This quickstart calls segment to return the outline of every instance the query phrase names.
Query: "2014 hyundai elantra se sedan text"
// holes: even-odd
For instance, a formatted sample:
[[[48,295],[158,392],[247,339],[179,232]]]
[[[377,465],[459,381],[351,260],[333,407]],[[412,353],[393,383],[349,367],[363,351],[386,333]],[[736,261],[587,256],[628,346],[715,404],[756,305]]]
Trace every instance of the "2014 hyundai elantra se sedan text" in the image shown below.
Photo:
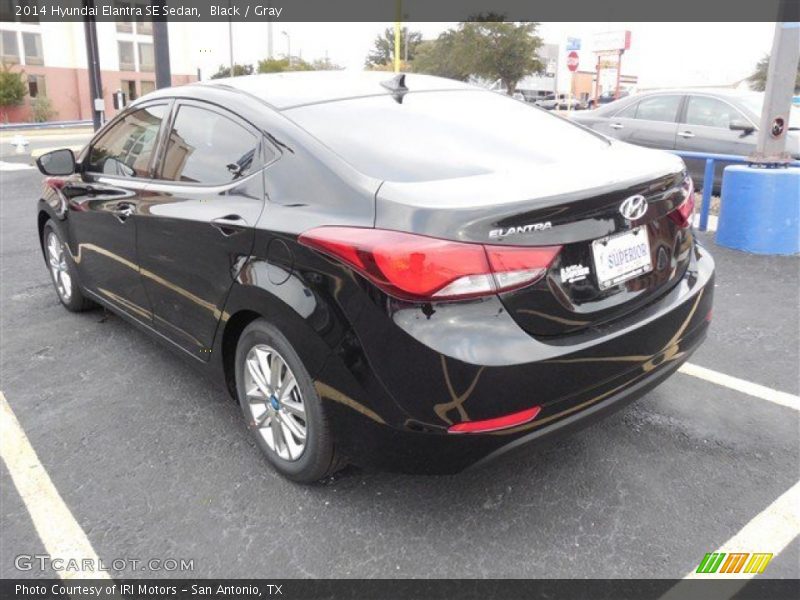
[[[158,337],[227,385],[270,463],[282,474],[297,481],[315,481],[348,462],[414,472],[455,472],[521,445],[575,429],[639,397],[675,371],[703,341],[711,317],[714,263],[692,232],[693,188],[679,157],[614,141],[525,103],[459,82],[425,76],[334,72],[249,76],[160,90],[137,101],[108,123],[76,158],[68,149],[41,156],[38,167],[48,176],[37,210],[43,254],[62,304],[74,312],[100,303]]]

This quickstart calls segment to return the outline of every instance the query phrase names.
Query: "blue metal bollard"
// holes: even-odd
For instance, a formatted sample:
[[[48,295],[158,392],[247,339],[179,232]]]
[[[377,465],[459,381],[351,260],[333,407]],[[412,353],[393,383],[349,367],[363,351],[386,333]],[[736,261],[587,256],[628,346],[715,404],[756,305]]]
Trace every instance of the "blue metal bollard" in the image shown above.
[[[732,165],[724,169],[721,210],[716,238],[718,244],[731,248],[758,254],[791,255],[800,253],[800,167],[767,168],[742,165]]]
[[[699,228],[702,232],[707,230],[710,209],[711,207],[711,198],[714,180],[714,158],[706,158],[702,198],[702,202]]]

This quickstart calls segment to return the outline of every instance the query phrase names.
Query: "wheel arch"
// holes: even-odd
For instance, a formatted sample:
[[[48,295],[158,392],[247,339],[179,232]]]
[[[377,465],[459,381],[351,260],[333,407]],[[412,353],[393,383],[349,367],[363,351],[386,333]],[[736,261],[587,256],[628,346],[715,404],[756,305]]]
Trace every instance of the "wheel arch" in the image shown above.
[[[302,311],[288,300],[285,294],[279,295],[277,287],[269,283],[263,284],[243,283],[241,273],[230,292],[215,341],[214,351],[226,388],[232,396],[236,399],[235,372],[235,357],[237,344],[243,332],[250,323],[259,318],[265,319],[279,329],[295,349],[312,378],[318,374],[335,348],[340,344],[345,328],[339,319],[331,319],[331,308],[315,295],[314,311]],[[254,266],[251,262],[243,271]],[[254,281],[245,276],[244,280]]]

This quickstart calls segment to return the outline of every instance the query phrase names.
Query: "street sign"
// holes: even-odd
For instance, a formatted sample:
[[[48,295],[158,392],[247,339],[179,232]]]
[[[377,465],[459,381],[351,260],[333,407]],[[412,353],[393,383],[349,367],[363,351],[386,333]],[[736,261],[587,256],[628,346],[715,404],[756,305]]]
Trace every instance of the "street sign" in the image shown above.
[[[579,64],[579,54],[575,51],[570,51],[567,57],[567,66],[570,71],[573,72],[577,71]]]
[[[569,53],[569,51],[577,51],[581,50],[581,39],[579,38],[568,37],[566,44],[566,49]]]

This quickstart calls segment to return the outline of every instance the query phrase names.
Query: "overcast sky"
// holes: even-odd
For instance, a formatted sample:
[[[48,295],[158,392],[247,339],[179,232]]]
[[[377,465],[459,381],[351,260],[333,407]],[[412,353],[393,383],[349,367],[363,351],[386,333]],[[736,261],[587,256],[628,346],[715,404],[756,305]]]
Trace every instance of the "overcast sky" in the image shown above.
[[[578,37],[584,40],[584,49],[594,33],[624,29],[631,30],[631,47],[624,57],[622,74],[639,75],[639,87],[653,87],[691,85],[723,85],[742,79],[751,73],[756,62],[770,51],[774,29],[774,23],[542,23],[539,32],[544,41],[563,45],[567,37]],[[309,60],[325,57],[349,69],[361,69],[376,36],[387,27],[393,27],[393,23],[274,23],[273,28],[273,53],[282,57],[287,51],[287,37],[280,32],[285,31],[290,36],[293,55]],[[224,23],[198,23],[196,57],[205,77],[229,61],[228,25]],[[233,23],[235,62],[253,63],[267,55],[268,26],[264,23]],[[456,23],[408,23],[409,28],[422,32],[424,38],[431,39]],[[581,58],[581,70],[592,63],[586,51],[586,59]]]

